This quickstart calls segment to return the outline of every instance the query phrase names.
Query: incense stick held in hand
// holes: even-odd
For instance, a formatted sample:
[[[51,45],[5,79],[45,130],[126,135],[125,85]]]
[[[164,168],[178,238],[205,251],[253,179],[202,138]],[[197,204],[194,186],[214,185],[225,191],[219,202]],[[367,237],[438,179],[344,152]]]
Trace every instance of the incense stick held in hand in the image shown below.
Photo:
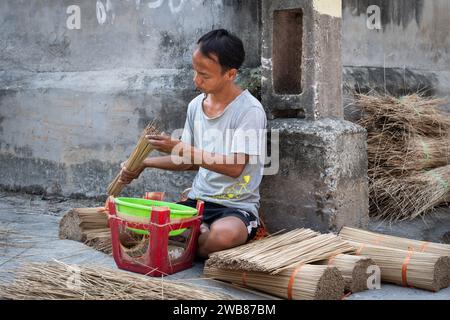
[[[155,135],[159,134],[159,131],[154,122],[148,124],[142,133],[136,146],[131,155],[126,162],[126,166],[128,170],[133,172],[138,170],[143,161],[146,159],[153,149],[151,145],[145,137],[147,135]],[[113,182],[108,186],[108,194],[115,197],[119,195],[125,185],[119,182],[120,176],[120,172],[115,178]]]

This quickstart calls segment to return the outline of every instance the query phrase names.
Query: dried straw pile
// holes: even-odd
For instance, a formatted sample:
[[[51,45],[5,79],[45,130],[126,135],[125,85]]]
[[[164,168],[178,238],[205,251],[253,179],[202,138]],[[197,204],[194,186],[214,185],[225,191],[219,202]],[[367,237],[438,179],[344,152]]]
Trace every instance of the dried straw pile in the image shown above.
[[[368,272],[369,267],[377,264],[369,257],[363,256],[359,256],[343,254],[339,254],[329,259],[318,262],[317,264],[331,266],[336,267],[341,273],[345,281],[345,292],[350,292],[354,293],[363,291],[368,289],[367,282],[370,275]]]
[[[370,95],[357,94],[357,104],[361,107],[362,117],[358,123],[367,129],[370,188],[370,215],[391,220],[399,220],[413,218],[430,211],[433,207],[446,201],[449,194],[448,188],[450,172],[450,117],[438,110],[438,106],[449,102],[445,100],[426,98],[416,94],[403,97],[399,99],[391,96],[374,94]],[[427,173],[421,171],[435,169]]]
[[[449,284],[449,279],[450,257],[427,253],[403,250],[372,245],[350,241],[357,251],[357,255],[369,256],[381,268],[381,281],[392,283],[408,287],[414,287],[436,292],[441,289],[446,288]]]
[[[287,269],[275,275],[259,272],[250,272],[235,270],[226,270],[213,267],[205,266],[204,271],[205,276],[207,277],[234,283],[259,290],[285,299],[300,300],[338,300],[342,298],[344,294],[344,280],[341,274],[337,268],[333,267],[306,264],[295,268]]]
[[[238,270],[255,271],[276,274],[284,270],[294,268],[300,265],[314,262],[326,259],[336,254],[343,253],[353,252],[354,249],[349,244],[332,234],[327,234],[319,235],[314,231],[307,229],[297,229],[287,233],[265,238],[265,239],[234,248],[214,253],[210,255],[210,259],[205,262],[208,267],[216,267],[220,269]]]
[[[448,201],[450,195],[449,191],[450,177],[450,165],[446,165],[426,172],[416,173],[403,177],[380,177],[372,180],[370,187],[370,193],[371,197],[370,206],[370,211],[372,215],[388,219],[392,221],[399,221],[416,218],[430,212],[435,207]]]
[[[136,146],[132,153],[126,162],[126,167],[131,171],[136,171],[145,159],[146,159],[153,149],[151,145],[145,137],[147,135],[154,135],[159,134],[159,130],[156,125],[157,124],[153,123],[148,124],[142,133]],[[113,182],[108,186],[108,194],[115,197],[119,195],[125,185],[119,182],[120,172],[115,178]]]
[[[189,300],[229,300],[229,296],[217,293],[209,292],[191,284],[142,276],[122,271],[95,266],[85,266],[67,265],[61,262],[35,263],[26,265],[16,273],[16,279],[12,284],[0,284],[0,298],[17,300],[28,299],[53,300],[57,299],[86,300],[118,300],[127,299],[174,300],[180,299]]]

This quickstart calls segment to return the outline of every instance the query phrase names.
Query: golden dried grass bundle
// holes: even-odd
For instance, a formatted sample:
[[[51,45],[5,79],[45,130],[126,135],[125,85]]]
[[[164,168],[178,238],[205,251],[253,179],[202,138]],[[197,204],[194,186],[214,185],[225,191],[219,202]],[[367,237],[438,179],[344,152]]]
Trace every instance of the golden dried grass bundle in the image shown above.
[[[384,132],[369,132],[367,140],[368,147],[369,171],[369,175],[372,177],[387,176],[403,176],[407,175],[412,171],[420,171],[426,169],[449,165],[450,163],[450,135],[439,137],[429,137],[412,134],[407,136],[400,134],[394,135],[390,132],[386,131]]]
[[[387,282],[409,287],[419,288],[435,292],[447,287],[449,284],[449,278],[450,258],[446,256],[420,252],[403,250],[349,241],[355,248],[357,255],[369,256],[381,269],[381,280]]]
[[[190,283],[184,283],[177,281],[165,280],[161,278],[153,278],[98,266],[84,266],[70,265],[57,261],[49,263],[31,263],[18,270],[15,275],[15,281],[9,284],[5,283],[0,285],[0,298],[17,300],[28,299],[51,300],[59,299],[94,300],[117,300],[128,299],[173,300],[181,299],[186,300],[192,299],[197,300],[226,300],[231,298],[227,295],[207,291]]]
[[[339,233],[340,237],[346,240],[372,245],[376,245],[403,250],[413,250],[417,252],[423,252],[446,256],[450,256],[450,245],[416,240],[393,236],[350,227],[345,227]]]
[[[325,265],[336,267],[340,271],[345,281],[345,291],[354,293],[363,291],[368,289],[368,279],[371,274],[368,267],[376,265],[374,261],[370,257],[364,256],[360,256],[344,254],[339,254],[326,260],[320,261],[316,264]]]
[[[143,161],[144,161],[153,150],[153,148],[145,137],[147,135],[155,135],[159,134],[159,130],[154,122],[150,122],[147,126],[143,131],[141,135],[137,144],[132,153],[126,162],[126,166],[130,171],[134,171],[138,170]],[[116,197],[120,194],[125,185],[119,182],[120,176],[120,172],[108,187],[108,195]]]
[[[450,172],[450,165],[442,167],[425,172],[413,174],[409,176],[399,178],[389,177],[381,177],[374,179],[369,186],[371,198],[370,205],[370,211],[372,216],[387,219],[393,221],[399,221],[418,217],[430,212],[435,207],[446,202],[449,196]]]
[[[356,94],[356,104],[361,107],[362,117],[358,122],[362,126],[367,129],[369,133],[374,131],[383,132],[389,131],[395,136],[399,134],[405,135],[416,134],[429,137],[442,137],[447,135],[450,131],[450,118],[439,110],[439,106],[444,105],[449,102],[445,99],[430,98],[417,94],[408,95],[398,98],[388,95],[383,95],[375,93],[369,95],[365,94]]]
[[[287,269],[276,275],[266,273],[250,271],[228,270],[205,266],[203,274],[207,277],[229,282],[256,289],[285,299],[300,300],[338,300],[342,298],[344,294],[344,280],[341,274],[337,268],[325,266],[305,264],[293,269]]]
[[[210,259],[206,262],[207,266],[212,266],[224,269],[265,272],[276,274],[284,270],[295,267],[299,265],[326,259],[338,253],[342,253],[353,252],[353,247],[335,235],[329,234],[317,235],[313,230],[306,229],[290,231],[288,239],[297,239],[295,240],[288,240],[281,235],[274,236],[266,239],[238,247],[214,253],[210,255]]]
[[[445,192],[437,185],[436,180],[446,180],[444,176],[435,180],[419,172],[425,169],[444,168],[450,164],[450,117],[438,109],[449,101],[445,99],[428,98],[417,94],[410,95],[399,98],[374,93],[369,95],[361,94],[356,95],[356,104],[361,107],[362,116],[358,123],[368,131],[368,147],[370,199],[370,212],[372,216],[395,220],[413,218],[424,214],[447,199],[449,194],[440,195]],[[426,184],[431,181],[431,185]]]

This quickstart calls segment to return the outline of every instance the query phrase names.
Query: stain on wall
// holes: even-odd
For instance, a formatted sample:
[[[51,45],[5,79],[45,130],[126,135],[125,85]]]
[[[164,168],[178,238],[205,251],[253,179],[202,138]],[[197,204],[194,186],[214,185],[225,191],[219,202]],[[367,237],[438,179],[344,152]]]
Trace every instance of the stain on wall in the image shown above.
[[[394,24],[406,28],[412,20],[418,24],[421,22],[422,18],[425,0],[343,0],[343,9],[349,9],[353,15],[357,16],[362,15],[367,15],[367,8],[372,5],[376,5],[381,8],[382,16],[382,25],[385,26],[389,24]]]

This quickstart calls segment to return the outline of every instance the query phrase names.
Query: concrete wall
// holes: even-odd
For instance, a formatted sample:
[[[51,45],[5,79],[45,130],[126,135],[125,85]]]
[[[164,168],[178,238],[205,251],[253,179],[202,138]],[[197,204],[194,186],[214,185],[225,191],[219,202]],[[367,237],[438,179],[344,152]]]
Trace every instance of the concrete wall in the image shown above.
[[[448,96],[450,92],[450,34],[447,29],[450,24],[450,0],[435,0],[431,1],[419,0],[343,0],[343,38],[344,92],[349,103],[349,90],[359,90],[363,92],[373,89],[380,91],[386,91],[398,95],[419,91],[440,96]],[[381,10],[381,29],[368,29],[366,19],[374,13],[367,14],[367,8],[371,5],[377,5]]]
[[[0,134],[0,185],[5,188],[88,196],[104,195],[106,187],[116,173],[120,162],[126,159],[146,123],[152,119],[159,120],[168,132],[183,125],[187,103],[196,93],[191,82],[190,58],[195,42],[200,35],[216,27],[226,27],[239,34],[245,41],[248,55],[245,67],[249,70],[260,65],[261,20],[260,0],[112,0],[42,1],[5,0],[0,2]],[[446,0],[343,0],[343,42],[344,88],[367,90],[373,88],[401,93],[423,88],[439,95],[447,95],[450,91],[450,37],[448,31],[450,20],[450,2]],[[131,194],[155,189],[168,191],[173,197],[183,188],[189,186],[192,175],[163,173],[153,170],[146,173],[143,180],[126,190]],[[366,25],[368,5],[380,5],[382,30],[369,30]],[[67,7],[78,4],[81,11],[81,30],[67,29]],[[351,97],[346,89],[346,102]]]
[[[106,188],[117,172],[121,161],[125,160],[131,152],[141,131],[150,119],[158,120],[166,132],[183,127],[187,104],[197,93],[192,82],[191,55],[198,37],[214,28],[223,27],[235,32],[243,39],[248,50],[245,68],[250,70],[260,64],[259,39],[259,1],[223,0],[204,1],[198,0],[99,0],[60,1],[56,0],[30,1],[7,0],[0,2],[0,147],[0,185],[9,189],[25,189],[30,191],[93,196],[106,194]],[[128,194],[140,194],[147,190],[166,190],[172,198],[191,184],[192,174],[165,174],[152,170],[144,175],[144,179],[127,189]],[[69,29],[66,24],[72,13],[66,14],[67,7],[77,4],[81,11],[80,30]]]

